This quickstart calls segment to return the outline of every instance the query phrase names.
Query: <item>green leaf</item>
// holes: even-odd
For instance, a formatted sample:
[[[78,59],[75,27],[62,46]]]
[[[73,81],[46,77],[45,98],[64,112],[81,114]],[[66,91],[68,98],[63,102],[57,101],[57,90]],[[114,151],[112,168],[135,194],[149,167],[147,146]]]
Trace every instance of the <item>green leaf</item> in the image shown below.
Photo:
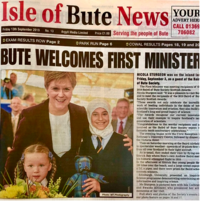
[[[26,193],[28,188],[28,187],[26,182],[22,179],[16,178],[16,185],[21,186],[23,186],[25,191]]]

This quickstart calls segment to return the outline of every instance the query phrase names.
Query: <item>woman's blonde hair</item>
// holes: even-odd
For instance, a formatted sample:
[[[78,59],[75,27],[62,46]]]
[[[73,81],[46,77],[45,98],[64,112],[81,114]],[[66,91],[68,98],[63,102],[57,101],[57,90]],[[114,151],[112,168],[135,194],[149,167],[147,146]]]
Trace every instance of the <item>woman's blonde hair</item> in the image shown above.
[[[21,158],[17,164],[17,167],[15,168],[14,175],[14,181],[16,184],[16,178],[18,177],[22,179],[24,179],[26,176],[26,172],[24,170],[24,163],[25,155],[29,153],[43,153],[47,154],[47,155],[49,159],[50,163],[52,163],[52,167],[47,176],[49,178],[47,178],[48,180],[52,179],[53,180],[57,169],[56,162],[55,156],[54,158],[53,155],[45,145],[39,144],[34,144],[29,146],[24,150],[24,151]]]
[[[76,86],[76,73],[72,72],[67,72],[51,71],[45,71],[44,74],[44,84],[46,89],[47,89],[51,81],[58,80],[66,78],[68,78],[73,88]]]

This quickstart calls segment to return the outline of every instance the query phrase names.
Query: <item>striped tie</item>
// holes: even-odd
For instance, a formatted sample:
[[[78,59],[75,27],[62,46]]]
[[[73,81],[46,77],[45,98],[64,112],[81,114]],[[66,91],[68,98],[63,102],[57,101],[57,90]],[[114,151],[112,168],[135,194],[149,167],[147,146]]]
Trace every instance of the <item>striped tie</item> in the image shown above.
[[[98,145],[96,149],[98,154],[99,153],[102,151],[102,146],[101,141],[102,143],[102,137],[97,137],[97,139]]]

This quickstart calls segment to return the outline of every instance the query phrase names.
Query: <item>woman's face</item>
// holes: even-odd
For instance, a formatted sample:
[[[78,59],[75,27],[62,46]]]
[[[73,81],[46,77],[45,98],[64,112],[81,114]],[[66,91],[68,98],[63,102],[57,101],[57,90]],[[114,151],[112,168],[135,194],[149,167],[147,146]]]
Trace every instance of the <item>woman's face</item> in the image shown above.
[[[51,81],[47,89],[46,90],[49,97],[49,112],[54,115],[61,115],[65,114],[68,110],[68,105],[70,102],[72,96],[73,88],[71,83],[68,78],[63,78],[63,79]]]
[[[104,130],[107,126],[109,123],[109,115],[107,111],[103,108],[98,108],[94,110],[91,116],[91,122],[93,126],[99,130]]]

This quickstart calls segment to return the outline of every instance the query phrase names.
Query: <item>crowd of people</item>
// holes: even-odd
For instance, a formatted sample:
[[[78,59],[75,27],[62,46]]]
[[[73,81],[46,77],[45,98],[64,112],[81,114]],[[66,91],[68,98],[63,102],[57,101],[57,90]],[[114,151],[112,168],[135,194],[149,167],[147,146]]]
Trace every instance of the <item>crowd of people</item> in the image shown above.
[[[33,103],[23,107],[21,100],[23,93],[23,86],[17,84],[17,75],[11,72],[10,81],[5,79],[2,88],[1,98],[11,99],[10,106],[12,110],[10,115],[1,109],[1,139],[1,143],[4,147],[1,146],[1,172],[5,167],[8,172],[10,177],[14,182],[14,170],[18,162],[27,150],[32,146],[36,147],[40,145],[55,158],[56,164],[56,170],[54,173],[54,179],[62,177],[61,189],[69,177],[71,177],[75,172],[74,157],[79,154],[93,157],[93,170],[98,173],[106,177],[108,184],[101,184],[95,179],[89,178],[83,186],[87,197],[92,192],[132,192],[133,188],[133,160],[131,152],[132,151],[133,127],[133,119],[130,113],[130,103],[128,99],[122,98],[118,100],[115,108],[111,112],[111,107],[107,101],[103,99],[95,99],[88,104],[87,110],[83,107],[70,102],[76,83],[76,73],[68,72],[62,72],[46,71],[44,74],[44,81],[48,99],[39,104],[34,103],[34,97],[31,95],[24,96],[24,100],[29,101]],[[52,161],[47,158],[46,161],[47,166],[43,164],[44,160],[39,160],[35,153],[41,153],[34,150],[29,160],[25,157],[33,169],[31,170],[26,167],[26,163],[23,163],[25,175],[28,179],[34,182],[48,183],[47,174],[52,168]],[[4,176],[7,178],[7,172]]]

